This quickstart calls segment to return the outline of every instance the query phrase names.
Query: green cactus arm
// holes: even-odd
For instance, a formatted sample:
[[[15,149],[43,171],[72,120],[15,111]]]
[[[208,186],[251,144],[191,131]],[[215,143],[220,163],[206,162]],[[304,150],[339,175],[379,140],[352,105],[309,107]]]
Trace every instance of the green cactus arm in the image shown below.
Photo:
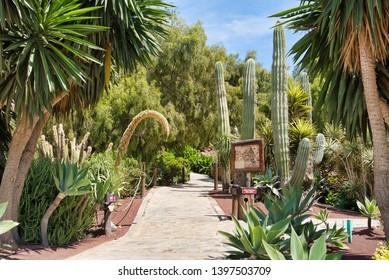
[[[271,118],[272,122],[274,146],[275,160],[281,185],[285,185],[285,183],[289,181],[289,143],[288,130],[289,126],[288,115],[288,102],[287,98],[288,78],[286,55],[286,46],[284,29],[282,25],[278,23],[274,28],[273,45],[272,81],[271,104]]]
[[[217,104],[218,118],[218,136],[221,137],[224,135],[229,135],[230,133],[229,117],[226,94],[223,65],[219,60],[215,65],[216,85]]]
[[[244,81],[243,104],[243,114],[241,130],[241,140],[254,139],[255,137],[255,106],[256,102],[255,97],[256,92],[255,69],[255,61],[251,58],[247,60],[245,70]]]
[[[309,81],[309,77],[306,72],[302,72],[300,76],[301,76],[301,82],[302,88],[305,93],[309,95],[309,97],[307,100],[307,105],[311,107],[312,109],[312,103],[311,90]],[[310,110],[307,114],[307,118],[308,122],[312,124],[312,110]]]
[[[300,141],[294,167],[289,183],[290,186],[297,186],[302,185],[303,181],[305,177],[308,165],[310,152],[310,142],[308,138],[304,138]]]
[[[314,165],[316,165],[320,164],[324,156],[324,155],[326,140],[323,134],[319,133],[316,138],[316,148],[313,160]]]

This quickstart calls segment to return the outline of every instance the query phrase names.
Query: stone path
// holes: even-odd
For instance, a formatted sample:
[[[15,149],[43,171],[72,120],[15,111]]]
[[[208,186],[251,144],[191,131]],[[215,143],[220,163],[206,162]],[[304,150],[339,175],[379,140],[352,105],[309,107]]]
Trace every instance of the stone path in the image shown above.
[[[144,199],[133,224],[127,234],[116,240],[107,242],[70,258],[75,260],[166,260],[225,259],[228,246],[222,243],[227,240],[218,233],[219,230],[233,232],[233,224],[224,214],[213,198],[207,195],[208,191],[213,189],[213,181],[206,176],[192,173],[189,183],[173,187],[156,187],[151,190]]]

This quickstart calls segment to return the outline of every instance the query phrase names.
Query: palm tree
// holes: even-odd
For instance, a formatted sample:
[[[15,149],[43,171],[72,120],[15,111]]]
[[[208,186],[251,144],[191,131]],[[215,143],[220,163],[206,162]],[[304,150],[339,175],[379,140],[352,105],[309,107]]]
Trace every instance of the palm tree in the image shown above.
[[[9,201],[10,205],[5,214],[5,218],[17,221],[19,203],[26,175],[36,148],[36,143],[45,124],[53,112],[66,111],[70,108],[88,106],[95,104],[104,90],[109,85],[111,69],[133,70],[137,63],[146,64],[159,49],[158,41],[164,34],[164,30],[169,14],[166,8],[171,6],[159,0],[94,0],[90,1],[72,0],[0,0],[0,95],[0,103],[5,104],[8,111],[12,100],[15,104],[14,108],[19,117],[9,149],[7,162],[0,186],[0,201]],[[13,230],[12,235],[6,234],[1,241],[15,247],[19,241],[17,230]]]
[[[326,81],[319,98],[319,104],[328,103],[331,118],[333,122],[340,122],[350,136],[354,136],[360,131],[366,138],[368,125],[374,146],[374,183],[375,195],[380,208],[387,238],[389,238],[389,160],[386,125],[389,124],[388,111],[389,89],[387,85],[389,74],[389,11],[389,2],[385,0],[356,0],[352,1],[340,0],[334,1],[316,0],[303,0],[299,7],[273,15],[285,19],[289,28],[297,30],[305,30],[306,34],[293,46],[291,51],[295,60],[299,62],[301,69],[307,68],[311,76],[321,75]],[[379,71],[384,75],[376,75]]]

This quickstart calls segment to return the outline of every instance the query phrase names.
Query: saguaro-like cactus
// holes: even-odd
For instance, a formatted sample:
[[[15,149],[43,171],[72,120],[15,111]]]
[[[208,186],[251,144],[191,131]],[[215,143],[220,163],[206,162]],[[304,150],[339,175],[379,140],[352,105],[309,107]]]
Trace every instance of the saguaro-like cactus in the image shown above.
[[[217,104],[218,118],[218,142],[217,146],[218,152],[218,161],[220,165],[221,173],[221,178],[223,190],[227,190],[229,188],[230,178],[230,135],[231,133],[229,121],[229,116],[227,102],[225,85],[224,76],[224,72],[222,63],[218,61],[215,65],[216,85]]]
[[[311,90],[309,80],[309,78],[306,72],[302,72],[300,75],[302,88],[305,93],[309,95],[309,97],[307,101],[307,105],[311,107],[312,107],[312,103]],[[309,111],[307,115],[307,118],[308,122],[312,124],[312,111]]]
[[[255,137],[255,108],[256,100],[255,96],[256,92],[255,67],[255,61],[251,58],[247,60],[245,70],[244,81],[243,104],[243,114],[241,130],[241,140],[254,139]]]
[[[273,134],[275,160],[280,180],[281,185],[286,184],[289,180],[289,145],[288,128],[289,124],[288,119],[288,102],[287,98],[288,78],[286,55],[286,46],[284,29],[280,23],[277,23],[274,30],[273,45],[272,81],[271,104],[271,115]]]

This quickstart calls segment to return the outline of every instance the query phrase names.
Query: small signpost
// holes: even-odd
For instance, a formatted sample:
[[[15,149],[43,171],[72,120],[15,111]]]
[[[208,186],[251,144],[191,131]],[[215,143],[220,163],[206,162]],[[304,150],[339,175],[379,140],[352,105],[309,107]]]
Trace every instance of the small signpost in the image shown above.
[[[108,193],[107,192],[105,196],[104,207],[104,230],[106,235],[110,235],[112,233],[111,218],[111,212],[113,211],[114,207],[114,205],[111,205],[112,203],[117,202],[118,198],[118,196],[114,194]]]
[[[250,174],[253,173],[265,172],[264,155],[264,144],[263,139],[249,139],[251,140],[246,140],[234,142],[231,145],[231,173],[245,173],[246,181],[246,186],[234,185],[231,190],[233,196],[232,207],[232,214],[240,219],[244,219],[245,217],[243,210],[244,208],[247,212],[254,203],[254,197],[257,192],[257,188],[252,188],[250,182]]]

